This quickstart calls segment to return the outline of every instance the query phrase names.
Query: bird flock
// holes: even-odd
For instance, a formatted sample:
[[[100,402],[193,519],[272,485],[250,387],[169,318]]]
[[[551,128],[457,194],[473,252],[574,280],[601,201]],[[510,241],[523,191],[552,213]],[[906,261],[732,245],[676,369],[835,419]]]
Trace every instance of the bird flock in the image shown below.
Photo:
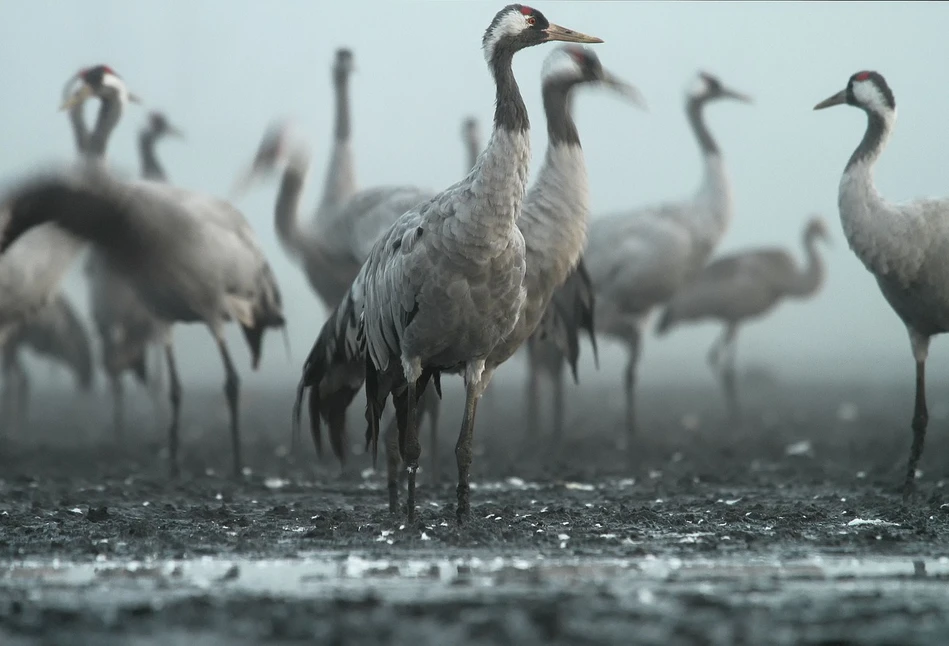
[[[634,85],[604,67],[592,45],[604,40],[552,23],[537,9],[513,3],[496,13],[482,36],[482,52],[495,87],[494,119],[485,145],[475,119],[465,118],[461,130],[466,156],[460,181],[438,192],[422,186],[359,186],[352,137],[349,80],[354,68],[354,52],[339,48],[331,69],[336,121],[321,195],[310,219],[300,215],[300,198],[310,165],[310,149],[289,120],[277,120],[266,130],[255,156],[226,199],[182,189],[168,179],[156,153],[158,141],[185,138],[163,113],[152,112],[139,136],[141,179],[124,179],[111,171],[106,160],[109,138],[130,102],[142,102],[106,64],[83,68],[64,87],[63,104],[73,128],[78,159],[58,170],[32,173],[16,182],[0,202],[0,344],[3,378],[0,419],[8,433],[24,425],[30,384],[19,355],[26,346],[71,368],[81,389],[91,386],[94,360],[89,332],[60,287],[63,276],[84,252],[89,298],[101,365],[111,384],[116,439],[124,437],[123,377],[129,371],[153,394],[157,420],[165,407],[156,394],[167,388],[170,413],[167,425],[170,470],[178,474],[182,394],[172,333],[178,323],[201,323],[210,331],[223,363],[235,475],[242,474],[239,375],[224,336],[225,324],[239,324],[256,370],[266,329],[285,329],[281,290],[257,236],[235,202],[254,185],[282,168],[273,216],[282,250],[299,265],[319,301],[329,313],[303,363],[291,419],[295,451],[305,407],[316,451],[322,455],[324,429],[333,454],[345,469],[350,448],[346,416],[361,391],[365,396],[366,446],[375,461],[382,435],[390,511],[401,514],[400,485],[405,475],[407,518],[415,519],[423,418],[430,420],[431,478],[439,478],[438,441],[442,376],[461,375],[466,393],[456,448],[458,521],[468,516],[477,408],[494,375],[523,345],[528,363],[526,444],[536,446],[541,432],[540,383],[554,386],[550,445],[559,447],[564,431],[564,367],[575,380],[582,336],[588,336],[595,359],[598,337],[619,341],[626,349],[624,446],[635,456],[637,367],[649,325],[660,336],[685,323],[713,320],[724,326],[708,355],[736,424],[742,416],[735,384],[735,346],[739,327],[772,311],[782,300],[811,298],[826,278],[819,243],[829,241],[827,223],[815,214],[803,226],[804,264],[783,248],[760,248],[714,257],[733,215],[733,195],[723,149],[705,119],[711,105],[753,101],[712,74],[699,72],[685,98],[685,113],[703,162],[702,178],[689,198],[591,217],[590,193],[580,134],[572,115],[575,96],[587,87],[608,90],[625,107],[646,110],[646,101]],[[867,114],[867,130],[841,175],[838,204],[845,237],[907,329],[917,370],[912,442],[903,488],[908,495],[914,485],[928,421],[924,367],[931,337],[949,330],[949,200],[921,200],[898,205],[887,202],[874,187],[873,170],[895,125],[896,101],[884,77],[862,70],[814,110],[847,104]],[[540,170],[531,178],[530,118],[511,64],[521,49],[557,41],[540,72],[547,145]],[[99,101],[98,116],[90,130],[82,110],[89,100]]]

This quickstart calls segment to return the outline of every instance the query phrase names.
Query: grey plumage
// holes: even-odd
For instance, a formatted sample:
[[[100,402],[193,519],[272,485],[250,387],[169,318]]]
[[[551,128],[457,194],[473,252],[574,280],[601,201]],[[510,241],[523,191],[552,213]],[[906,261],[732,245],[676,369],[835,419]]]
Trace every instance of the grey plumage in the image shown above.
[[[240,324],[250,348],[253,368],[258,366],[264,329],[284,326],[279,289],[270,268],[244,216],[228,202],[165,184],[144,180],[123,182],[94,165],[87,165],[78,176],[66,178],[53,174],[36,176],[16,186],[10,198],[8,216],[0,221],[0,253],[31,228],[50,221],[77,237],[93,243],[116,269],[123,271],[155,317],[171,322],[204,322],[216,340],[227,375],[225,387],[230,412],[235,471],[240,474],[242,468],[239,432],[239,379],[223,336],[224,323],[234,320]],[[171,393],[172,413],[169,435],[172,468],[177,470],[178,432],[181,391],[169,332],[165,342]]]
[[[634,403],[635,370],[639,358],[643,324],[655,308],[666,302],[701,270],[726,229],[732,214],[731,186],[719,148],[704,123],[703,109],[711,100],[727,98],[749,101],[747,97],[727,88],[716,77],[700,72],[686,102],[686,113],[705,161],[704,179],[697,193],[689,200],[631,212],[622,212],[594,218],[590,228],[589,242],[584,256],[596,294],[596,318],[597,332],[621,341],[627,346],[629,356],[625,374],[627,449],[631,452],[635,426]]]
[[[908,495],[914,487],[917,467],[922,454],[928,421],[925,386],[925,368],[931,336],[949,331],[949,283],[946,279],[949,260],[949,199],[924,199],[898,204],[886,201],[876,189],[873,178],[873,169],[888,141],[896,120],[896,105],[894,95],[883,76],[874,71],[863,71],[852,75],[844,89],[815,106],[815,110],[842,104],[853,105],[867,114],[867,128],[863,138],[848,162],[840,182],[838,200],[841,222],[850,247],[865,266],[875,277],[884,296],[907,329],[916,366],[915,403],[911,426],[913,437],[903,488]]]
[[[827,239],[826,225],[819,216],[813,216],[806,225],[802,234],[807,263],[799,269],[792,255],[783,249],[769,248],[738,252],[721,257],[707,265],[697,278],[676,292],[660,317],[656,332],[663,334],[682,323],[710,320],[720,321],[724,327],[722,333],[709,352],[709,364],[720,371],[729,410],[737,417],[739,411],[734,379],[735,345],[739,326],[745,322],[763,316],[771,311],[784,299],[806,299],[817,293],[824,281],[825,267],[817,247],[817,240]]]
[[[415,479],[420,451],[415,407],[429,380],[443,372],[464,373],[466,388],[465,412],[456,452],[459,471],[458,517],[468,515],[471,444],[476,406],[494,370],[485,365],[490,354],[514,330],[525,302],[525,240],[516,224],[525,196],[530,157],[529,118],[510,65],[515,51],[550,40],[601,42],[548,23],[539,11],[511,4],[496,15],[483,38],[484,54],[497,86],[494,131],[476,165],[464,179],[400,217],[376,243],[343,302],[325,324],[303,369],[295,412],[308,387],[311,406],[322,397],[319,386],[332,370],[338,354],[366,358],[368,439],[375,448],[379,417],[388,395],[393,393],[399,425],[399,449],[408,473],[408,513],[411,520],[415,512]]]
[[[3,375],[2,410],[0,414],[7,427],[20,428],[28,414],[30,385],[29,378],[21,359],[21,352],[26,349],[63,365],[73,374],[77,388],[83,391],[89,391],[93,380],[93,369],[91,347],[88,333],[80,318],[66,296],[60,292],[54,296],[51,302],[39,310],[25,323],[17,327],[2,347],[2,369]]]

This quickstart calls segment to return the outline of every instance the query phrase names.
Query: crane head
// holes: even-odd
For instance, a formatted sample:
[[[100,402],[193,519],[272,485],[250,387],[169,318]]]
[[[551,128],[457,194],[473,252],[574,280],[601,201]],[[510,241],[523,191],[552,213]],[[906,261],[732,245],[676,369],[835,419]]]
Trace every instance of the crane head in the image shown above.
[[[156,136],[170,136],[178,138],[184,138],[183,132],[171,124],[167,118],[162,112],[157,111],[153,111],[149,114],[146,129]]]
[[[79,85],[72,93],[65,97],[60,109],[67,110],[81,104],[86,100],[93,97],[114,99],[124,102],[128,101],[141,104],[140,98],[129,92],[120,76],[109,66],[100,64],[95,66],[81,69],[67,84],[64,93],[68,92],[78,80]]]
[[[705,102],[718,99],[731,99],[746,103],[752,103],[752,98],[745,94],[736,91],[726,86],[715,76],[700,70],[697,75],[689,92],[689,96],[690,100]]]
[[[895,99],[892,91],[882,75],[874,71],[862,71],[852,75],[844,89],[814,106],[814,111],[837,105],[846,104],[861,108],[866,111],[884,115],[893,113],[896,109]]]
[[[601,83],[623,95],[636,105],[645,109],[646,103],[639,90],[629,83],[623,80],[604,68],[595,52],[589,48],[571,44],[562,46],[551,52],[544,61],[542,72],[543,85],[562,83],[572,84],[589,83]]]
[[[338,83],[346,81],[351,73],[355,71],[354,59],[352,50],[348,48],[337,48],[333,71],[334,80]]]
[[[815,214],[810,217],[805,228],[805,239],[820,239],[829,245],[831,240],[828,227],[826,222],[822,216]]]
[[[304,174],[308,164],[308,152],[303,144],[299,142],[294,134],[295,129],[294,122],[288,118],[272,122],[266,130],[252,162],[248,169],[238,180],[232,189],[231,197],[236,197],[246,191],[258,178],[270,174],[281,162],[285,161],[296,168],[300,174]]]
[[[557,41],[581,43],[603,43],[602,39],[571,30],[549,22],[541,12],[525,5],[510,4],[497,13],[485,32],[482,43],[485,59],[490,62],[499,51],[511,52],[550,41]]]

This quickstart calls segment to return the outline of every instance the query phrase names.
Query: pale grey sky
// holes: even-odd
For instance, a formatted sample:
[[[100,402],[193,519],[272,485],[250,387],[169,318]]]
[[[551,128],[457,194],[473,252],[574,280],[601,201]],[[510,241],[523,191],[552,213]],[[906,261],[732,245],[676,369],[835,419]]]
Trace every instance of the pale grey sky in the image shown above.
[[[938,64],[949,59],[949,7],[944,3],[871,3],[547,2],[534,4],[552,21],[605,39],[596,49],[604,65],[639,86],[650,104],[649,113],[638,112],[605,93],[587,91],[574,103],[589,170],[595,214],[688,196],[700,180],[700,158],[683,113],[683,95],[696,70],[704,68],[755,99],[754,106],[723,102],[708,109],[709,126],[719,141],[735,187],[736,213],[720,251],[765,244],[790,246],[800,258],[800,229],[809,212],[825,214],[834,237],[826,288],[812,303],[784,305],[766,321],[747,327],[740,340],[739,361],[772,364],[784,374],[803,377],[815,370],[869,378],[910,377],[912,366],[904,329],[844,240],[836,207],[837,185],[846,160],[862,135],[866,119],[856,110],[844,107],[815,114],[813,104],[844,87],[850,73],[873,68],[885,75],[896,96],[901,121],[876,173],[879,188],[891,201],[948,194],[949,130],[944,124],[949,98]],[[276,116],[295,115],[312,148],[315,160],[303,207],[312,213],[324,169],[333,114],[329,69],[335,47],[352,47],[358,69],[352,83],[355,152],[360,185],[410,183],[440,189],[457,180],[465,168],[459,123],[468,113],[480,119],[485,135],[492,117],[493,90],[480,50],[481,35],[502,2],[365,0],[361,2],[125,0],[6,0],[0,30],[0,79],[8,97],[0,106],[0,181],[10,180],[30,166],[74,158],[66,115],[56,111],[63,82],[84,65],[109,63],[151,107],[162,109],[189,136],[186,142],[167,141],[160,152],[172,182],[221,195],[249,160],[267,123]],[[239,201],[269,254],[286,299],[294,360],[287,362],[278,334],[267,339],[261,372],[252,376],[237,330],[231,335],[248,386],[268,380],[294,379],[324,316],[298,267],[286,259],[274,236],[271,213],[278,182],[270,180]],[[642,380],[666,380],[684,373],[706,379],[705,350],[719,329],[706,324],[645,342]],[[533,118],[534,168],[540,164],[546,142],[538,79],[549,45],[519,53],[514,67]],[[185,380],[221,381],[220,361],[203,328],[189,325],[177,331]],[[134,139],[146,111],[131,105],[109,148],[110,163],[126,172],[138,173]],[[618,381],[621,355],[607,349],[600,377]],[[937,341],[931,354],[933,371],[945,377],[949,345]],[[85,308],[85,292],[77,275],[69,278],[70,291]],[[520,359],[507,371],[520,375]]]

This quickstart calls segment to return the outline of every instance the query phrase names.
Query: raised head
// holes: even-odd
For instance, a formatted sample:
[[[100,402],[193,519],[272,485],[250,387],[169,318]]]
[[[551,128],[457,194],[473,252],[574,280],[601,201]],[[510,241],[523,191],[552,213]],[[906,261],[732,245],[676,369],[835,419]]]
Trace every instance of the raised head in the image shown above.
[[[295,135],[295,125],[291,119],[285,118],[271,123],[266,130],[252,162],[249,168],[233,187],[231,195],[235,197],[247,190],[254,181],[273,172],[280,163],[298,161],[302,163],[306,161],[307,150]]]
[[[689,99],[693,101],[702,102],[706,102],[719,99],[731,99],[746,103],[752,103],[752,99],[747,95],[734,90],[726,86],[715,76],[701,70],[696,76],[688,93]]]
[[[815,105],[814,110],[824,109],[836,105],[847,104],[884,117],[895,113],[896,107],[894,95],[883,76],[876,71],[860,71],[849,78],[847,85],[844,89]]]
[[[70,109],[90,98],[96,97],[106,100],[110,99],[124,102],[129,101],[141,104],[141,99],[129,92],[120,76],[110,67],[106,65],[97,65],[95,66],[81,69],[67,85],[64,91],[68,92],[78,80],[78,87],[70,94],[64,97],[64,101],[60,108],[62,110]]]
[[[506,53],[510,55],[524,48],[552,41],[559,41],[581,43],[603,43],[602,39],[571,30],[549,22],[541,12],[525,5],[511,4],[498,12],[485,32],[482,43],[485,59],[490,62],[498,55]]]
[[[335,60],[333,68],[333,75],[335,83],[341,83],[346,81],[351,73],[355,70],[353,55],[352,50],[345,48],[339,48],[336,52]]]
[[[631,84],[621,79],[604,68],[595,52],[589,48],[571,44],[559,47],[549,54],[545,60],[542,70],[542,80],[544,85],[560,83],[576,84],[583,83],[601,83],[620,93],[642,108],[646,107],[645,101],[638,89]]]
[[[154,111],[149,114],[146,129],[152,134],[156,136],[170,136],[180,138],[184,138],[184,134],[179,129],[172,125],[164,114],[158,111]]]
[[[804,236],[806,240],[815,239],[819,239],[829,244],[831,239],[829,234],[829,230],[825,220],[821,215],[814,214],[809,218],[805,227]]]

